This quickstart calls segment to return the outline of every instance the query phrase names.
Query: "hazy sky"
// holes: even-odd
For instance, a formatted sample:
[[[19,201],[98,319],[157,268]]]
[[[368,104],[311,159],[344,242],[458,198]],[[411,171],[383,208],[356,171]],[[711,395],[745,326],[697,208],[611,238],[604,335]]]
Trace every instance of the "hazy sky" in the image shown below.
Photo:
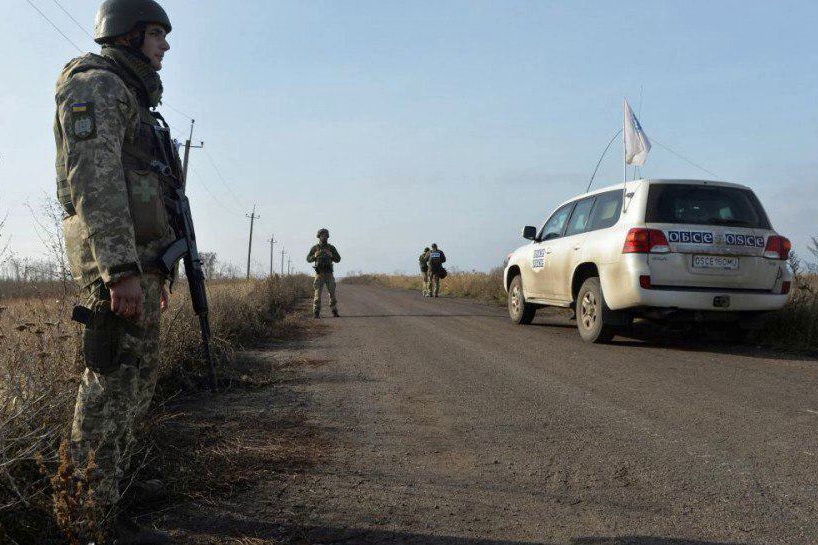
[[[649,136],[726,179],[748,184],[758,192],[775,226],[803,254],[809,234],[818,234],[818,159],[818,50],[815,39],[818,2],[681,1],[677,2],[357,1],[165,0],[174,27],[163,72],[166,106],[159,109],[178,130],[186,130],[187,120],[170,106],[196,117],[197,135],[223,176],[222,182],[203,150],[193,150],[189,186],[200,249],[216,251],[222,259],[241,265],[247,257],[248,214],[255,202],[260,215],[253,243],[255,269],[266,270],[272,233],[301,270],[308,271],[304,258],[319,227],[328,227],[343,259],[337,271],[416,271],[416,254],[434,240],[446,251],[451,267],[489,269],[520,243],[519,230],[524,224],[540,224],[560,201],[583,191],[604,146],[622,122],[622,96],[627,96]],[[54,192],[53,85],[63,65],[78,52],[24,0],[4,0],[4,16],[0,21],[0,49],[3,53],[0,87],[0,211],[9,211],[6,233],[18,254],[35,256],[43,252],[25,205]],[[713,178],[655,144],[643,173],[648,177]],[[50,0],[31,0],[85,51],[97,50],[91,40]],[[98,0],[58,0],[86,29],[91,30]],[[621,149],[615,146],[601,165],[597,186],[622,181]]]

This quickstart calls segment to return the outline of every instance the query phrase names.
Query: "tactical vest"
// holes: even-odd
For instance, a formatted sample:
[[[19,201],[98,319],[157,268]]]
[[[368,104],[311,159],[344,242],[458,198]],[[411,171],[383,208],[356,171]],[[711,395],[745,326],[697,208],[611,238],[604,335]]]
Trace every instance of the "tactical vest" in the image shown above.
[[[153,221],[152,216],[163,213],[165,202],[169,197],[170,189],[184,183],[171,176],[171,172],[182,173],[181,163],[175,146],[171,143],[169,130],[159,123],[160,115],[152,111],[137,99],[139,123],[135,133],[125,135],[121,157],[135,231],[137,245],[147,244],[167,236],[159,222]],[[134,95],[139,95],[128,83],[130,78],[116,63],[100,55],[88,54],[71,61],[61,75],[61,81],[67,81],[76,74],[91,70],[105,70],[118,76]],[[75,215],[76,211],[72,202],[67,176],[65,149],[58,116],[55,121],[55,136],[58,142],[56,164],[57,197],[67,217]],[[135,198],[149,178],[160,181],[161,201],[157,203]],[[163,146],[162,138],[167,139]]]
[[[326,254],[327,253],[322,252],[316,260],[315,263],[314,268],[317,273],[332,273],[334,270],[334,265],[331,256]],[[329,250],[329,246],[323,249]],[[321,248],[320,244],[318,247]]]

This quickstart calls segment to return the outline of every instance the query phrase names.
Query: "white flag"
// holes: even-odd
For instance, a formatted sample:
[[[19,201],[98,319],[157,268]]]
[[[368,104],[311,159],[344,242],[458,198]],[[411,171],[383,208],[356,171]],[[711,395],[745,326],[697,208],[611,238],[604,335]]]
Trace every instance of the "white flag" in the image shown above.
[[[639,122],[625,98],[624,105],[625,160],[627,164],[640,166],[644,165],[651,145]]]

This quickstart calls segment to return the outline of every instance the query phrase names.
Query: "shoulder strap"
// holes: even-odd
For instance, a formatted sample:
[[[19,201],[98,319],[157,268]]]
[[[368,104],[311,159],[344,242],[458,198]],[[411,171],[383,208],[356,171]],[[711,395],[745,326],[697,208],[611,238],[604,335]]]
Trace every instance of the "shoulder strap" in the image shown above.
[[[74,59],[67,64],[62,73],[60,78],[60,82],[66,81],[76,74],[96,69],[105,70],[115,74],[124,81],[124,76],[118,66],[101,55],[97,55],[92,53],[89,53],[80,57]]]

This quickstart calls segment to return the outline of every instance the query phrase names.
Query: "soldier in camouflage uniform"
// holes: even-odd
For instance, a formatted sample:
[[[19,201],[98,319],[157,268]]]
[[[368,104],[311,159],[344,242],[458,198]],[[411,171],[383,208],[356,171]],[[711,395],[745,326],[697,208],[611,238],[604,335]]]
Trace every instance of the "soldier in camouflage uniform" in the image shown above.
[[[171,25],[165,10],[153,0],[106,0],[97,13],[94,40],[102,45],[101,55],[87,54],[68,62],[57,82],[55,131],[58,197],[65,211],[63,225],[69,262],[73,275],[88,295],[83,338],[84,370],[79,387],[71,435],[72,456],[79,470],[86,468],[90,451],[94,451],[98,468],[96,498],[104,514],[110,543],[168,543],[168,535],[139,527],[115,509],[120,497],[120,485],[136,443],[134,432],[147,410],[153,396],[158,373],[160,312],[168,306],[168,278],[160,272],[156,258],[176,239],[163,199],[169,186],[179,182],[167,177],[169,160],[180,173],[178,157],[172,147],[171,156],[159,153],[161,139],[170,142],[165,122],[155,110],[163,93],[159,75]]]
[[[428,255],[430,251],[430,247],[425,247],[423,251],[419,257],[419,264],[422,277],[423,295],[425,296],[429,296],[427,285],[428,283]]]
[[[439,295],[440,283],[443,263],[445,263],[446,259],[445,253],[439,249],[436,243],[432,243],[430,251],[428,255],[428,262],[429,272],[427,290],[429,297],[438,297]]]
[[[307,256],[307,262],[315,264],[313,313],[315,318],[320,318],[321,300],[324,285],[326,285],[330,298],[330,303],[333,317],[338,317],[337,302],[335,291],[336,285],[333,273],[333,264],[340,262],[341,258],[336,248],[332,245],[328,243],[329,233],[327,229],[323,228],[318,231],[317,236],[319,240],[319,244],[314,245],[310,250]]]

